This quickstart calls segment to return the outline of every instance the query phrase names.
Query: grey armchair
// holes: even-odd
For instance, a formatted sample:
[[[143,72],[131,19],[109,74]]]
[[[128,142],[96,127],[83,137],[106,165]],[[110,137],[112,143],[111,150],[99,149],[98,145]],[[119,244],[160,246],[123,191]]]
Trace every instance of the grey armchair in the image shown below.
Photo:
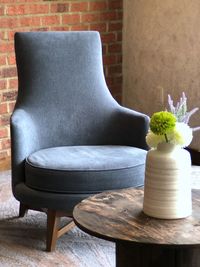
[[[14,196],[20,203],[19,215],[23,216],[28,209],[42,210],[47,212],[47,242],[46,247],[47,251],[51,251],[55,248],[56,240],[59,236],[69,230],[73,225],[73,221],[63,229],[59,229],[59,220],[62,215],[71,217],[74,206],[83,199],[93,194],[104,191],[143,185],[144,175],[144,165],[147,147],[145,141],[145,137],[148,127],[149,120],[146,115],[121,107],[112,97],[106,85],[103,72],[102,59],[102,51],[100,37],[97,32],[29,32],[29,33],[15,33],[15,47],[19,85],[18,96],[15,108],[11,117],[11,144],[12,166],[12,188]]]

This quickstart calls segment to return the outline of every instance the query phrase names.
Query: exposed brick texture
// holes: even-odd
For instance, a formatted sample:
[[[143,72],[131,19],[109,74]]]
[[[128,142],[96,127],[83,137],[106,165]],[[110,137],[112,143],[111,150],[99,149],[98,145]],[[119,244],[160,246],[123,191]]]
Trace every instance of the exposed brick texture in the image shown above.
[[[84,30],[96,30],[100,32],[103,44],[103,52],[104,70],[108,86],[113,96],[120,102],[122,90],[122,16],[123,12],[122,7],[122,0],[86,0],[88,1],[73,0],[69,1],[65,0],[0,0],[0,163],[4,160],[8,159],[10,155],[10,142],[9,119],[15,104],[17,93],[17,87],[18,85],[13,41],[14,33],[18,31],[61,31]]]

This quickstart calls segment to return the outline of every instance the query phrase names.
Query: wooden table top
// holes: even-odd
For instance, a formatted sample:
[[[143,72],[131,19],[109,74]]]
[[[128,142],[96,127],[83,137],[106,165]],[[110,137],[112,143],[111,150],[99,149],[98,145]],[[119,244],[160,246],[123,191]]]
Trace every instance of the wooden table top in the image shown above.
[[[73,214],[74,220],[78,227],[89,234],[108,240],[117,242],[119,241],[133,242],[143,244],[151,244],[158,245],[160,244],[168,246],[196,246],[200,244],[200,190],[192,190],[193,202],[193,210],[192,215],[184,219],[168,220],[158,219],[152,218],[144,214],[142,210],[143,204],[143,189],[130,188],[121,190],[100,193],[84,200],[75,207]]]

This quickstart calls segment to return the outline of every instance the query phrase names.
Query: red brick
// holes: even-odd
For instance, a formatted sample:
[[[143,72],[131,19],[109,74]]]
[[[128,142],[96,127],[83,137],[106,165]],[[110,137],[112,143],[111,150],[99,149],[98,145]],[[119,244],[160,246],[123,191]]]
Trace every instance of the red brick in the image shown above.
[[[123,79],[122,80],[122,76],[123,75],[114,77],[114,84],[122,85]]]
[[[123,18],[123,12],[122,11],[118,11],[117,14],[117,18],[118,20],[122,20]]]
[[[29,4],[31,5],[26,5],[25,12],[27,14],[45,14],[49,13],[49,5],[47,4]]]
[[[73,3],[71,0],[70,11],[73,12],[80,12],[87,11],[88,9],[88,2],[82,2],[84,1],[77,3]]]
[[[42,25],[49,25],[47,26],[52,25],[59,24],[60,22],[60,17],[56,15],[52,16],[49,16],[41,17],[41,21]]]
[[[0,138],[3,138],[8,137],[8,128],[6,127],[1,127],[0,130]]]
[[[24,27],[29,26],[29,27],[32,26],[30,27],[35,26],[39,26],[41,25],[40,18],[40,17],[22,17],[24,18],[20,18],[19,22],[20,26]]]
[[[2,71],[2,77],[7,78],[9,77],[13,77],[17,75],[16,67],[9,67],[7,68],[3,68]]]
[[[0,114],[4,114],[8,112],[7,105],[7,103],[1,103],[0,106]]]
[[[0,17],[0,21],[1,29],[4,28],[9,28],[11,29],[18,26],[18,19],[16,18],[4,17]]]
[[[11,16],[16,15],[20,15],[25,14],[25,5],[15,5],[17,4],[14,5],[8,6],[6,11],[7,15]]]
[[[4,53],[13,52],[14,51],[14,47],[13,43],[9,43],[8,42],[4,43],[1,43],[0,46],[0,53]]]
[[[17,92],[18,91],[7,91],[9,92],[4,92],[2,95],[2,101],[9,101],[16,100]]]
[[[0,140],[1,149],[4,150],[10,148],[10,139],[4,139]]]
[[[101,36],[103,43],[108,43],[117,41],[116,40],[116,35],[113,33],[108,33],[106,34],[102,34]]]
[[[107,21],[116,20],[117,18],[117,13],[114,11],[111,11],[107,12],[103,12],[99,14],[100,16],[99,15],[100,21]]]
[[[9,107],[9,113],[12,113],[14,109],[15,103],[16,102],[9,102],[8,109]]]
[[[51,26],[50,30],[53,31],[69,31],[69,27],[67,26]]]
[[[1,55],[0,58],[0,65],[3,66],[1,65],[6,65],[6,55]]]
[[[7,31],[8,39],[9,41],[13,41],[14,39],[14,35],[16,31],[10,30],[12,31]],[[20,30],[21,32],[21,29]]]
[[[3,32],[0,32],[0,40],[4,40],[4,36]]]
[[[109,10],[110,9],[122,9],[123,8],[123,4],[122,0],[109,0],[108,3]]]
[[[109,22],[109,25],[108,30],[111,31],[122,31],[122,22]]]
[[[88,30],[89,28],[89,26],[84,24],[78,24],[76,25],[72,25],[70,29],[72,31],[79,31]]]
[[[39,28],[31,28],[30,32],[31,31],[48,31],[49,29],[49,27],[41,27]]]
[[[122,54],[121,53],[117,55],[116,54],[117,62],[118,63],[122,63]]]
[[[60,13],[69,11],[69,4],[67,3],[58,3],[56,4],[51,4],[51,7],[50,8],[52,13],[58,13],[56,12]]]
[[[116,77],[110,76],[106,78],[106,82],[108,86],[112,91],[112,93],[116,93],[114,94],[118,93],[117,94],[121,92],[122,82],[122,77]]]
[[[16,2],[16,0],[1,0],[0,2],[1,4],[5,3],[9,3],[8,4]]]
[[[68,15],[63,15],[63,23],[66,24],[76,24],[78,23],[79,25],[80,21],[80,15],[78,14],[66,14]]]
[[[0,6],[0,15],[4,15],[4,7],[2,6]]]
[[[105,10],[107,7],[107,1],[103,1],[99,2],[90,2],[89,6],[89,10],[92,11]]]
[[[117,41],[122,41],[122,32],[117,32]]]
[[[120,43],[113,43],[115,44],[108,45],[108,52],[111,53],[122,52],[122,44]]]
[[[82,22],[98,22],[100,19],[100,14],[98,13],[89,13],[85,14],[82,14],[81,18]]]
[[[32,3],[35,2],[33,3],[37,2],[41,2],[41,0],[17,0],[17,2],[21,3],[25,3],[23,2],[28,3]],[[50,1],[48,0],[44,0],[44,2],[46,1]],[[16,2],[16,0],[13,1]]]
[[[8,156],[8,155],[7,151],[1,151],[0,154],[0,160],[4,160],[3,159],[5,160]]]
[[[106,30],[106,23],[97,23],[93,24],[90,24],[90,30],[93,30],[101,32],[105,32]]]
[[[121,63],[120,65],[112,66],[111,65],[108,69],[108,75],[110,75],[121,74],[122,72],[122,68]]]
[[[8,114],[3,114],[2,116],[1,114],[0,121],[0,126],[5,126],[10,124],[10,115]]]
[[[18,85],[18,79],[9,79],[9,89],[17,89]]]
[[[109,65],[117,63],[116,62],[116,56],[114,55],[106,55],[104,56],[103,57],[103,61],[105,65]]]
[[[8,61],[9,65],[13,65],[16,64],[15,55],[14,54],[10,54],[9,56],[8,54]]]
[[[2,90],[6,89],[6,80],[4,79],[5,80],[0,80],[0,90]]]

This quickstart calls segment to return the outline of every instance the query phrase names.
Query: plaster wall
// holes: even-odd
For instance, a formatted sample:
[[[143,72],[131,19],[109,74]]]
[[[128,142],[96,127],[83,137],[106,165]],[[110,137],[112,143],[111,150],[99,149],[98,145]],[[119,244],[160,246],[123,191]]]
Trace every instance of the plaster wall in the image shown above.
[[[167,106],[167,95],[170,94],[176,103],[184,90],[188,99],[188,110],[196,107],[200,107],[200,0],[167,0],[163,1],[157,0],[124,0],[123,59],[123,104],[128,107],[146,113],[151,116],[153,112],[164,110]],[[200,131],[195,133],[191,147],[200,150]],[[190,121],[191,126],[200,126],[200,110],[195,115],[193,115]]]

